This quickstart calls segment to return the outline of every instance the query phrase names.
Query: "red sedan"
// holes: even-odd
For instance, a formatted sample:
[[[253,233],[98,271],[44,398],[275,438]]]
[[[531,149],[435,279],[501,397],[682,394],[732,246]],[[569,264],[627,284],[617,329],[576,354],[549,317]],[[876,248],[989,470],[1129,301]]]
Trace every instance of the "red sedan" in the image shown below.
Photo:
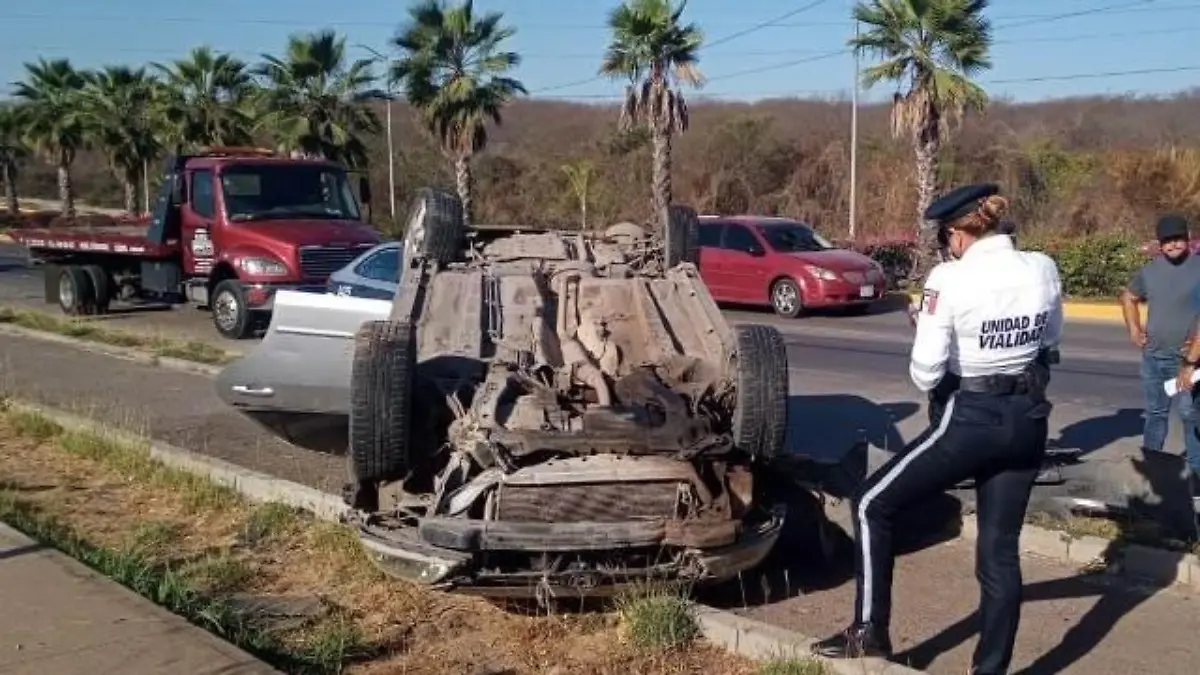
[[[699,267],[702,278],[717,302],[770,306],[779,316],[794,318],[807,309],[837,307],[852,311],[864,311],[874,301],[883,297],[887,290],[886,277],[881,266],[865,255],[849,250],[837,248],[805,224],[791,219],[751,216],[701,216],[699,228]]]

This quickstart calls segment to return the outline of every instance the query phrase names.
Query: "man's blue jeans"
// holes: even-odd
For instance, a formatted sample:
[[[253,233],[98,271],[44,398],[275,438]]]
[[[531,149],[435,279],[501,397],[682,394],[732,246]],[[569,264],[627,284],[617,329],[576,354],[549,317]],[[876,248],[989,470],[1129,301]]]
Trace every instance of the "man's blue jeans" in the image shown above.
[[[1149,450],[1162,451],[1168,434],[1170,409],[1173,401],[1167,395],[1163,388],[1163,383],[1177,376],[1180,363],[1179,355],[1143,351],[1141,377],[1145,400],[1145,415],[1143,447]],[[1189,390],[1182,390],[1174,397],[1183,425],[1185,452],[1187,463],[1194,471],[1200,472],[1200,439],[1197,435],[1197,416]]]

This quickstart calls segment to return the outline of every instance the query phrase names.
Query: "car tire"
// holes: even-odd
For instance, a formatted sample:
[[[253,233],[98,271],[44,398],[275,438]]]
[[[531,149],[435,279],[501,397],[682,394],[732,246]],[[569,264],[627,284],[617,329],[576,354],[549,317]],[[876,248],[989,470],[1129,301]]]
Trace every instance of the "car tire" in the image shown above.
[[[111,277],[105,269],[98,265],[87,265],[82,267],[88,276],[93,288],[94,306],[94,314],[106,314],[109,310],[113,294],[114,285]]]
[[[253,318],[247,304],[245,294],[238,279],[227,279],[218,283],[213,291],[209,304],[215,328],[225,338],[235,340],[246,339],[253,331],[254,325]]]
[[[750,324],[735,328],[736,350],[733,364],[735,387],[735,407],[732,417],[732,427],[735,446],[756,460],[769,461],[782,454],[788,422],[789,372],[786,346],[779,330],[768,325]]]
[[[411,465],[410,448],[410,431],[416,363],[416,340],[412,324],[406,321],[371,321],[363,324],[355,336],[351,378],[351,407],[349,423],[349,477],[351,486],[361,486],[402,478]]]
[[[59,306],[65,315],[76,316],[93,314],[95,310],[95,291],[88,273],[81,267],[72,265],[61,268],[58,276],[57,287],[57,297]]]
[[[770,288],[770,301],[772,309],[778,316],[791,319],[799,317],[804,309],[803,293],[796,281],[789,278],[784,278],[776,281]]]
[[[458,259],[462,251],[465,235],[465,228],[462,202],[456,195],[444,190],[426,187],[419,190],[411,207],[405,231],[403,255],[407,258],[421,258],[445,265]]]
[[[698,258],[699,244],[698,218],[694,209],[681,205],[674,205],[669,208],[666,229],[664,234],[665,246],[664,262],[667,270],[685,262],[696,264]]]

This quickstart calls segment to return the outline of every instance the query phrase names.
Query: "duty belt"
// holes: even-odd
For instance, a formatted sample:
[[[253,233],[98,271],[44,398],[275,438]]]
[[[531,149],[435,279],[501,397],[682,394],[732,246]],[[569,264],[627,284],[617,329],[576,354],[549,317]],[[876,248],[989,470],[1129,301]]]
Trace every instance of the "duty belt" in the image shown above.
[[[997,395],[1017,395],[1029,393],[1031,389],[1029,378],[1024,374],[1018,375],[995,375],[961,378],[958,389],[962,391],[984,394]]]

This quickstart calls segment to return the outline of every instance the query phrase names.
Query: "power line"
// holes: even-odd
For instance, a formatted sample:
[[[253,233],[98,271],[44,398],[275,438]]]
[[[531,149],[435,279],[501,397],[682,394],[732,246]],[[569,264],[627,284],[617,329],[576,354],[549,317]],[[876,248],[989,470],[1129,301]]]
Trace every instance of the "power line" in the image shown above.
[[[1068,81],[1099,78],[1200,71],[1200,65],[1181,66],[1067,74],[984,80],[979,80],[980,84],[991,85],[1032,83],[1054,81]],[[794,97],[801,94],[818,94],[835,95],[847,93],[849,87],[838,89],[815,89],[749,93],[721,92],[710,92],[692,95],[691,99],[715,99],[733,97]],[[623,99],[623,94],[590,94],[588,95],[566,95],[537,97],[542,99],[563,100],[602,100],[617,101]]]
[[[1101,39],[1196,33],[1200,31],[1200,26],[1169,28],[1080,34],[994,40],[993,45],[1010,45],[1052,43],[1065,43]],[[722,58],[729,57],[788,56],[806,54],[825,54],[826,50],[811,48],[727,51],[722,54]],[[101,51],[117,53],[146,54],[167,56],[174,55],[183,55],[187,53],[176,49],[109,46],[102,46]],[[596,60],[599,56],[596,52],[584,53],[521,52],[524,59],[565,59]],[[6,43],[7,47],[15,51],[27,50],[41,54],[76,50],[76,46],[48,45],[27,45]],[[261,56],[261,50],[239,49],[235,50],[218,50],[233,55]]]
[[[1024,19],[1010,23],[997,23],[994,28],[1011,28],[1064,19],[1096,15],[1118,13],[1127,10],[1138,8],[1142,11],[1158,8],[1144,7],[1152,3],[1156,0],[1134,0],[1130,2],[1126,2],[1110,5],[1062,13],[1043,15],[1033,14]]]
[[[814,9],[829,0],[814,0],[805,5],[763,22],[754,25],[747,29],[733,33],[703,45],[699,49],[701,50],[725,43],[771,26],[777,23]],[[587,79],[558,84],[532,91],[531,94],[560,90],[594,82],[605,79],[606,75],[596,75]]]

